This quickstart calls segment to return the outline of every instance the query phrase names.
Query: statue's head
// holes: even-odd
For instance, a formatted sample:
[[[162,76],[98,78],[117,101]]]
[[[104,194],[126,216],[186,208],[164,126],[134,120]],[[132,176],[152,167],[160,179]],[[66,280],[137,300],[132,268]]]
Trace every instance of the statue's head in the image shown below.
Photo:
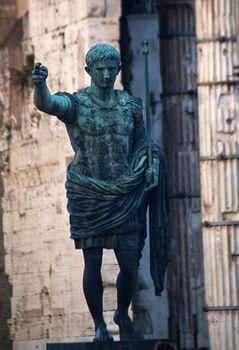
[[[99,43],[94,45],[90,48],[86,54],[85,59],[88,68],[92,68],[93,64],[97,62],[111,61],[115,61],[120,67],[120,54],[118,50],[111,45],[107,43]]]
[[[120,70],[120,55],[119,51],[109,44],[105,43],[100,43],[91,47],[88,51],[86,55],[85,60],[87,65],[85,68],[86,72],[90,75],[96,86],[103,88],[113,87],[116,77]]]

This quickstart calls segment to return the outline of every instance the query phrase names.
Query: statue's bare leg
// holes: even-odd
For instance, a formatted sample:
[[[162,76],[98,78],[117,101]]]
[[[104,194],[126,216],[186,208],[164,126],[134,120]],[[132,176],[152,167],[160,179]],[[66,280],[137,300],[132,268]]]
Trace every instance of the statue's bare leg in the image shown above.
[[[117,309],[114,316],[114,322],[119,326],[120,336],[120,340],[125,340],[135,338],[142,338],[139,331],[135,329],[131,320],[128,314],[128,310],[134,294],[136,288],[137,280],[137,272],[138,254],[138,250],[115,250],[115,254],[120,268],[119,274],[117,278]]]
[[[83,277],[83,288],[87,304],[95,325],[95,336],[94,341],[112,341],[113,339],[109,334],[107,330],[106,324],[104,320],[103,313],[103,287],[101,274],[102,256],[102,249],[94,248],[90,248],[88,249],[83,249],[83,253],[84,257],[85,265]]]

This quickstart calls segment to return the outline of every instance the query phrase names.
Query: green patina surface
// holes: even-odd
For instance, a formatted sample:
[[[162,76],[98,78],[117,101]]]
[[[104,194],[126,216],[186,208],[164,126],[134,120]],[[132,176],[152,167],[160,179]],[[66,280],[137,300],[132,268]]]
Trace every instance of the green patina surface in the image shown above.
[[[66,190],[68,201],[67,209],[70,216],[71,238],[75,240],[76,248],[83,249],[85,264],[83,283],[86,299],[95,324],[95,337],[101,344],[74,345],[76,349],[150,349],[151,343],[111,343],[103,316],[102,293],[102,282],[99,268],[102,257],[99,257],[103,248],[114,249],[120,268],[120,272],[117,281],[117,308],[114,319],[120,330],[120,339],[140,339],[140,334],[134,327],[127,312],[136,287],[137,266],[146,236],[146,214],[148,203],[150,203],[150,226],[151,272],[155,287],[155,293],[159,296],[163,288],[165,271],[168,261],[167,213],[166,196],[166,179],[163,153],[158,146],[151,144],[151,140],[144,127],[141,99],[129,95],[126,91],[114,89],[114,84],[120,69],[120,54],[112,45],[101,43],[90,48],[86,55],[86,72],[90,75],[91,83],[89,87],[72,93],[60,92],[52,95],[47,87],[46,80],[48,73],[47,67],[37,62],[32,75],[34,87],[34,103],[39,110],[55,116],[65,124],[74,153],[74,158],[67,170]],[[61,349],[68,349],[66,345],[54,345]],[[98,281],[91,290],[92,281]],[[102,347],[105,340],[110,341]],[[54,349],[53,345],[48,349]],[[70,348],[74,349],[71,343]]]

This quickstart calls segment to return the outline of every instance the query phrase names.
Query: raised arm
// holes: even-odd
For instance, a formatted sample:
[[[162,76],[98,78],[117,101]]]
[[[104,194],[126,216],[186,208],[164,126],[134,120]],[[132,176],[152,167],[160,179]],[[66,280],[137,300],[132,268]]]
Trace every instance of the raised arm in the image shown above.
[[[39,110],[52,115],[62,115],[66,112],[71,108],[71,100],[67,96],[57,95],[52,95],[50,92],[46,83],[46,80],[48,76],[48,69],[39,62],[35,64],[34,69],[32,73],[32,80],[34,87],[34,103]]]

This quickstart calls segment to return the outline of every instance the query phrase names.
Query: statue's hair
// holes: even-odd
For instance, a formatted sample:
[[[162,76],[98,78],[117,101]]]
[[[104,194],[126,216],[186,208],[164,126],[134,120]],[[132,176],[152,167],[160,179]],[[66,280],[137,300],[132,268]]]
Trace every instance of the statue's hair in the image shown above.
[[[85,59],[87,66],[91,68],[95,61],[103,61],[107,59],[110,59],[115,60],[120,66],[120,54],[118,50],[111,45],[107,43],[98,43],[91,47],[86,54]]]

